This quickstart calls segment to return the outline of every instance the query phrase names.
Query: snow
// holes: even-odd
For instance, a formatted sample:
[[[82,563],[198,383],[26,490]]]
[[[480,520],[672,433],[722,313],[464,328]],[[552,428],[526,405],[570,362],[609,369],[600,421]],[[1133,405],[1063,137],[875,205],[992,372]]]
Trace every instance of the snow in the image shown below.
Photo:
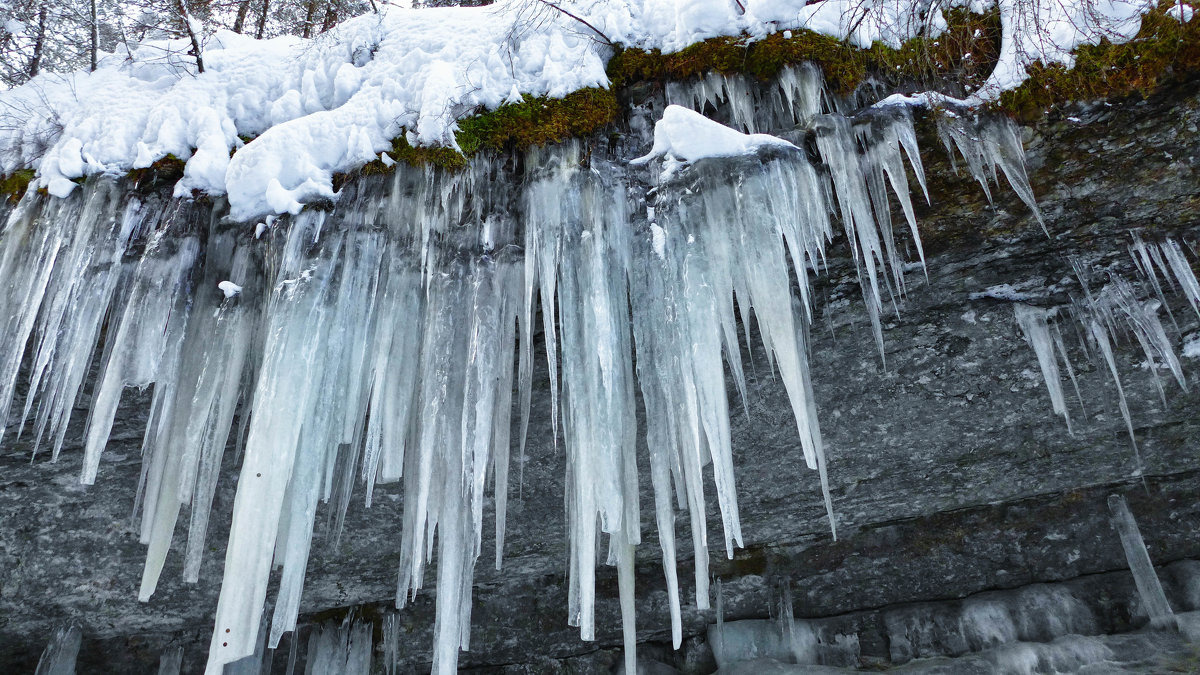
[[[1194,9],[1191,5],[1180,2],[1166,9],[1167,15],[1178,20],[1182,23],[1190,22],[1194,15]]]
[[[37,185],[60,197],[70,194],[81,176],[143,168],[170,154],[187,162],[175,195],[228,194],[234,218],[246,221],[266,213],[297,213],[307,201],[335,198],[331,177],[379,157],[402,132],[415,144],[455,147],[456,120],[481,108],[492,109],[523,94],[561,96],[584,87],[608,86],[604,65],[612,50],[603,41],[671,52],[712,36],[744,35],[753,41],[780,30],[809,30],[844,38],[861,47],[879,41],[893,46],[925,30],[935,36],[946,24],[937,11],[927,23],[921,20],[929,0],[894,0],[874,5],[865,15],[858,0],[829,0],[807,5],[796,0],[746,0],[744,15],[728,0],[576,0],[563,4],[606,37],[545,6],[505,0],[487,8],[393,8],[349,20],[311,40],[289,37],[260,41],[222,30],[209,37],[204,54],[206,73],[196,75],[185,40],[146,42],[129,52],[105,55],[94,73],[43,74],[19,88],[0,94],[0,104],[17,123],[0,125],[0,174],[28,165],[38,170]],[[1133,36],[1152,0],[1033,2],[998,0],[1004,31],[1001,62],[983,88],[959,103],[980,104],[1024,80],[1026,66],[1034,60],[1071,64],[1070,49],[1106,37],[1117,42]],[[885,99],[887,103],[925,104],[953,99],[933,93]],[[948,4],[986,10],[990,2],[957,0]]]
[[[243,290],[241,286],[227,280],[219,282],[218,287],[222,292],[225,298],[228,299],[240,294]]]
[[[671,161],[689,163],[712,157],[727,157],[753,153],[765,148],[800,150],[795,145],[783,139],[765,134],[745,134],[707,118],[695,111],[678,105],[669,105],[664,109],[661,119],[655,124],[653,146],[647,155],[632,160],[631,164],[644,164],[653,159],[665,158]]]
[[[1185,357],[1190,358],[1200,358],[1200,335],[1194,335],[1185,341],[1181,354]]]

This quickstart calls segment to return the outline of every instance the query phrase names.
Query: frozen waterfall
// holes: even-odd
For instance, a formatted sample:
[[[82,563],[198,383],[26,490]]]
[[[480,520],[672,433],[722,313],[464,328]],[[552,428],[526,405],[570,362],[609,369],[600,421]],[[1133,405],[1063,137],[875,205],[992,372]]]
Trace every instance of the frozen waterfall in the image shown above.
[[[796,70],[755,103],[743,83],[715,76],[670,90],[671,100],[709,109],[742,129],[796,127],[785,135],[810,151],[773,143],[747,155],[638,167],[575,142],[524,153],[519,183],[499,159],[477,159],[461,174],[399,166],[393,175],[351,183],[331,209],[315,208],[268,223],[229,223],[222,207],[134,194],[110,179],[94,178],[63,200],[32,194],[5,211],[0,250],[0,413],[15,413],[17,436],[58,458],[76,406],[88,407],[80,481],[93,484],[124,387],[153,387],[137,506],[147,556],[139,598],[152,597],[177,531],[186,531],[183,579],[198,580],[222,458],[228,448],[243,452],[209,659],[210,672],[276,645],[296,624],[319,503],[328,503],[336,537],[351,499],[371,500],[375,485],[400,481],[404,496],[396,605],[403,606],[424,586],[426,566],[437,561],[434,672],[452,672],[470,641],[472,580],[483,546],[485,510],[495,513],[495,566],[502,566],[507,496],[528,432],[536,343],[544,344],[557,434],[566,458],[564,497],[569,533],[569,620],[586,640],[595,636],[596,564],[600,558],[617,568],[628,669],[635,663],[634,556],[642,537],[637,441],[644,432],[674,640],[679,646],[682,582],[677,576],[676,509],[689,514],[696,604],[710,606],[706,484],[712,476],[726,555],[742,544],[730,434],[727,371],[740,398],[747,396],[742,351],[752,336],[787,391],[803,461],[817,473],[832,534],[838,525],[807,357],[814,301],[809,278],[820,272],[835,235],[849,242],[882,357],[882,316],[905,294],[905,270],[924,259],[909,191],[926,186],[912,120],[904,108],[889,107],[843,116],[812,70]],[[947,125],[942,134],[985,188],[999,166],[1022,198],[1034,206],[1011,121],[964,130]],[[371,639],[348,625],[320,633],[312,652],[321,663],[359,662]],[[1055,359],[1044,316],[1030,314],[1022,321],[1044,365]],[[905,260],[892,228],[896,208],[919,259]],[[278,593],[268,602],[268,581],[278,568]],[[1056,411],[1066,416],[1060,389],[1051,389]],[[267,631],[262,610],[273,605]]]

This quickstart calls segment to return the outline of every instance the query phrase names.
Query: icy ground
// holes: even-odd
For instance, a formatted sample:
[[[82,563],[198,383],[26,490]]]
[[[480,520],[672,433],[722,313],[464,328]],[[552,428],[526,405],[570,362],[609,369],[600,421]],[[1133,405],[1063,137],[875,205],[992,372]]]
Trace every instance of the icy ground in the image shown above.
[[[862,47],[878,41],[894,46],[922,32],[937,35],[946,25],[941,13],[928,11],[932,0],[826,0],[807,5],[801,0],[568,0],[560,4],[595,29],[530,0],[503,0],[487,8],[387,9],[352,19],[313,40],[288,37],[259,41],[224,30],[208,36],[204,50],[205,73],[198,74],[183,42],[146,42],[129,52],[106,55],[95,73],[43,74],[22,87],[0,94],[0,175],[26,166],[38,169],[37,184],[60,198],[73,191],[77,177],[146,167],[170,154],[187,161],[175,194],[228,194],[233,217],[246,220],[268,213],[298,212],[306,201],[333,197],[332,175],[372,161],[402,132],[414,144],[454,146],[455,121],[483,107],[491,109],[526,94],[559,97],[584,87],[608,86],[604,63],[613,51],[604,41],[671,52],[710,37],[741,34],[753,39],[780,30],[806,29],[845,38]],[[1004,30],[1001,59],[990,79],[967,102],[979,103],[1021,83],[1031,61],[1072,63],[1070,50],[1079,44],[1132,38],[1154,0],[1067,0],[1051,3],[998,0]],[[992,0],[954,0],[939,4],[983,11],[995,5]]]

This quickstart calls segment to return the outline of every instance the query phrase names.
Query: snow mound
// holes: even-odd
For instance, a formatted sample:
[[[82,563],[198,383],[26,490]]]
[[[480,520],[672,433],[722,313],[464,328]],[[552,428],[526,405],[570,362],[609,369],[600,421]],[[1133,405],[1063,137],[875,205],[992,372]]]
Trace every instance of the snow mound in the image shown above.
[[[783,139],[766,134],[745,134],[707,118],[698,112],[676,105],[669,105],[664,110],[662,117],[655,125],[653,147],[647,155],[632,160],[632,164],[644,164],[654,159],[667,158],[680,162],[691,162],[710,157],[728,157],[754,153],[767,147],[798,149],[795,145]]]

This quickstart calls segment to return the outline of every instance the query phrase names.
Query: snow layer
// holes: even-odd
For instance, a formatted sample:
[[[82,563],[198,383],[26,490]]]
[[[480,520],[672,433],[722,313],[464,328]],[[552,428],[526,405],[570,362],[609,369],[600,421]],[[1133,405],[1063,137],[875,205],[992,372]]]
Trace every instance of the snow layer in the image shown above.
[[[662,117],[655,125],[653,146],[649,153],[632,161],[633,164],[642,164],[654,159],[671,157],[674,161],[691,162],[710,157],[726,157],[752,153],[765,148],[783,148],[799,150],[795,145],[783,139],[766,134],[744,134],[705,117],[699,113],[678,105],[669,105],[664,109]]]
[[[923,32],[935,35],[945,26],[941,13],[929,13],[930,0],[745,0],[745,12],[728,0],[572,0],[561,4],[594,28],[538,3],[505,0],[486,8],[389,9],[350,20],[313,40],[288,37],[259,41],[223,30],[209,37],[204,49],[205,73],[196,73],[183,41],[150,42],[102,59],[95,73],[45,74],[0,97],[0,174],[28,165],[38,170],[37,184],[59,197],[69,194],[80,176],[146,167],[169,154],[187,161],[175,194],[228,194],[233,218],[248,220],[264,213],[298,212],[308,200],[335,197],[331,176],[375,159],[402,133],[414,144],[454,146],[455,121],[482,108],[492,109],[523,94],[560,96],[581,88],[609,85],[603,67],[612,50],[605,42],[674,51],[713,36],[744,34],[752,40],[777,30],[802,28],[846,38],[862,47],[878,41],[891,45]],[[985,86],[966,101],[978,103],[1022,82],[1032,60],[1071,63],[1071,48],[1104,37],[1117,41],[1133,36],[1152,0],[1066,0],[1050,3],[998,0],[1004,29],[1002,61]],[[981,11],[993,5],[985,0],[958,0],[948,3]]]

